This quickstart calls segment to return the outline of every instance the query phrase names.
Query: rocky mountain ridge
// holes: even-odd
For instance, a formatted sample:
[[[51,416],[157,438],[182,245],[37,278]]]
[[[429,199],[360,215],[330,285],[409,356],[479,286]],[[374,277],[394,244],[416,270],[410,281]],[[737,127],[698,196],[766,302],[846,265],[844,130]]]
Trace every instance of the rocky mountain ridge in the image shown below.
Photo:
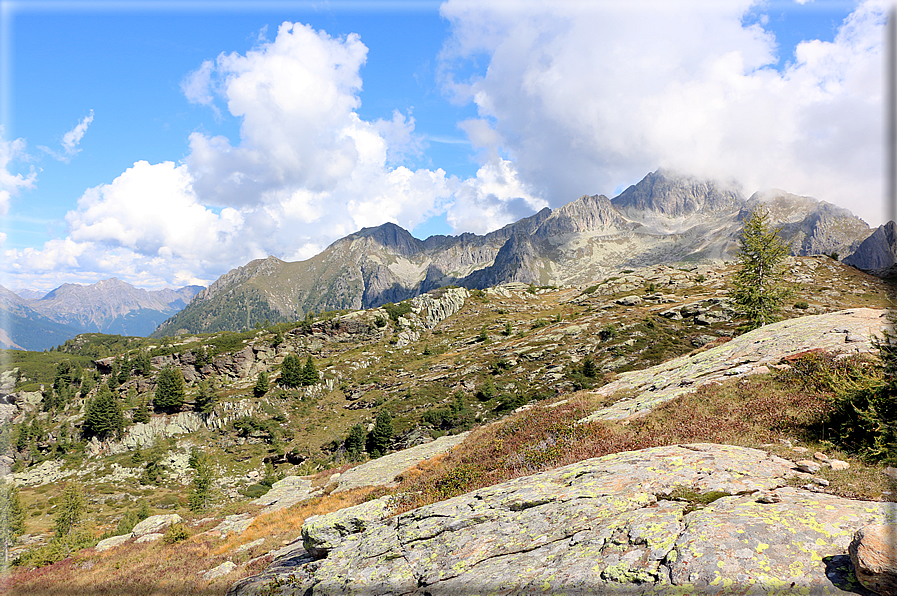
[[[364,229],[332,243],[325,251],[307,261],[288,263],[272,257],[250,263],[224,275],[183,310],[162,325],[155,336],[249,328],[257,322],[302,319],[307,313],[375,307],[388,302],[398,302],[439,287],[454,285],[476,289],[515,281],[538,286],[583,284],[621,270],[663,263],[732,259],[743,220],[751,208],[762,203],[770,212],[794,255],[832,254],[849,255],[872,233],[867,224],[846,210],[809,198],[774,190],[745,197],[734,183],[725,184],[658,170],[612,199],[599,195],[586,195],[556,210],[547,209],[485,235],[436,236],[420,241],[394,223]]]
[[[1,346],[16,349],[41,350],[56,346],[80,333],[93,332],[140,336],[146,336],[168,317],[186,306],[202,288],[198,286],[186,286],[178,289],[144,290],[113,277],[90,285],[66,284],[38,297],[32,292],[27,293],[33,298],[24,298],[5,288],[0,287],[0,308],[6,311],[8,317],[0,336],[9,338]]]

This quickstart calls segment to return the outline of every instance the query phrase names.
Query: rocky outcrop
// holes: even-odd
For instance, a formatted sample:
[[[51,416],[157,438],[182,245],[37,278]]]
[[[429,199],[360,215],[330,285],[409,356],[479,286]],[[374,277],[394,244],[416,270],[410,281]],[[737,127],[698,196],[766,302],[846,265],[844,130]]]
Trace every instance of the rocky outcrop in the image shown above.
[[[704,385],[732,377],[769,371],[768,365],[779,362],[784,357],[804,351],[817,349],[845,353],[870,352],[873,348],[872,338],[882,336],[883,331],[892,327],[885,310],[858,308],[831,313],[796,318],[765,326],[699,353],[683,356],[643,370],[622,373],[612,382],[596,390],[595,394],[606,397],[619,393],[636,393],[635,397],[623,399],[610,406],[598,410],[583,420],[621,420],[645,414],[657,405]]]
[[[862,270],[871,271],[878,271],[892,269],[897,261],[897,224],[891,221],[875,229],[873,233],[864,240],[853,254],[844,259],[845,263]]]
[[[150,542],[161,539],[164,536],[162,532],[170,526],[174,524],[183,522],[183,518],[176,514],[163,514],[151,516],[143,520],[136,524],[130,533],[125,534],[104,539],[97,543],[95,549],[98,551],[103,551],[123,545],[133,538],[137,543],[146,542]]]
[[[862,528],[857,531],[849,547],[849,554],[854,567],[857,579],[863,586],[881,596],[892,596],[897,595],[897,524],[874,524]]]
[[[848,547],[857,528],[894,517],[887,503],[856,501],[790,487],[791,478],[810,477],[796,470],[791,462],[758,450],[710,443],[662,447],[609,455],[493,486],[391,517],[382,511],[350,510],[310,520],[302,532],[309,549],[298,543],[281,551],[267,571],[236,583],[229,596],[256,594],[380,594],[535,593],[600,594],[621,592],[639,594],[764,593],[771,590],[811,594],[852,592]]]
[[[433,329],[441,322],[459,311],[470,293],[464,288],[447,288],[413,298],[410,302],[410,312],[398,318],[398,331],[396,339],[396,346],[401,348],[419,340],[421,330]],[[385,311],[382,316],[386,316]]]

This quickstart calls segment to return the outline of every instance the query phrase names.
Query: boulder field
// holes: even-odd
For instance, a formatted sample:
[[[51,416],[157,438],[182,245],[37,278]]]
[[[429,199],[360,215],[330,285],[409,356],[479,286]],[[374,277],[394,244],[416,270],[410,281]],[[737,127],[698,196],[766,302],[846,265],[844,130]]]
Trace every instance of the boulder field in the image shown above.
[[[791,462],[762,450],[715,444],[687,444],[612,454],[510,481],[396,515],[391,512],[388,497],[306,520],[298,540],[274,554],[274,560],[263,573],[236,582],[228,596],[257,594],[342,595],[414,594],[435,596],[454,594],[604,594],[621,592],[639,594],[811,594],[870,593],[858,584],[847,549],[858,530],[871,524],[894,523],[897,512],[893,503],[851,500],[797,487],[813,480]]]

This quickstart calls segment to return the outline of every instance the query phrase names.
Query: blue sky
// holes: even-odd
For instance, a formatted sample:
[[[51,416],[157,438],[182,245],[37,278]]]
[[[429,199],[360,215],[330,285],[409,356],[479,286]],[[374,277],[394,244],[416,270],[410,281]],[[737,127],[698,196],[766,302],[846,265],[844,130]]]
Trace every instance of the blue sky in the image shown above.
[[[361,227],[393,221],[422,237],[434,233],[487,232],[546,206],[557,207],[587,193],[613,195],[658,167],[741,181],[747,194],[774,186],[848,207],[872,225],[881,224],[881,57],[882,2],[760,2],[740,1],[626,2],[450,2],[2,2],[2,94],[0,98],[0,246],[5,258],[2,286],[48,290],[65,282],[90,283],[113,276],[147,288],[210,282],[233,267],[270,254],[289,260],[308,259],[334,240]]]

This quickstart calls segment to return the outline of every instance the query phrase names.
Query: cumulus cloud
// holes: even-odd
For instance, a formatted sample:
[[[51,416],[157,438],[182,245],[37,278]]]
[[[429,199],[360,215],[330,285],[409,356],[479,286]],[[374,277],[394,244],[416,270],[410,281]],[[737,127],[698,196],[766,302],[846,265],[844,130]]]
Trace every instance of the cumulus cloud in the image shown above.
[[[881,222],[881,45],[885,6],[880,0],[862,2],[840,28],[833,42],[804,41],[784,68],[776,69],[779,49],[774,36],[760,22],[746,27],[742,20],[753,1],[686,2],[638,4],[616,3],[483,3],[470,0],[449,0],[441,8],[453,31],[441,54],[442,84],[458,102],[474,102],[481,118],[463,125],[471,140],[493,154],[501,149],[511,156],[522,183],[556,207],[584,193],[610,192],[622,182],[632,183],[659,166],[723,179],[736,178],[752,189],[780,187],[846,206],[874,225]],[[469,65],[486,55],[486,69],[471,77]]]
[[[407,156],[418,157],[422,146],[410,114],[395,111],[390,119],[367,121],[358,116],[362,82],[359,73],[368,51],[357,35],[336,38],[301,24],[283,23],[272,42],[260,37],[258,46],[245,54],[224,54],[203,63],[183,80],[182,89],[189,102],[227,111],[240,121],[240,141],[196,132],[189,136],[190,151],[183,164],[138,162],[110,183],[87,190],[67,217],[68,237],[48,242],[42,249],[10,250],[5,254],[13,272],[32,272],[32,280],[51,275],[54,267],[81,271],[84,277],[114,274],[129,281],[165,285],[211,281],[229,269],[270,254],[289,260],[309,259],[338,238],[364,227],[393,222],[410,229],[453,204],[470,204],[472,210],[487,209],[491,222],[506,223],[512,212],[495,204],[515,199],[499,189],[502,178],[493,176],[465,182],[449,176],[442,170],[412,169],[403,164]],[[453,202],[453,190],[463,188],[462,198]],[[479,184],[487,186],[482,199],[476,195]]]
[[[10,141],[5,140],[2,126],[0,126],[0,216],[4,216],[8,212],[12,197],[17,196],[21,190],[34,188],[37,178],[37,173],[32,167],[27,175],[11,172],[11,163],[25,157],[26,142],[21,138]]]

